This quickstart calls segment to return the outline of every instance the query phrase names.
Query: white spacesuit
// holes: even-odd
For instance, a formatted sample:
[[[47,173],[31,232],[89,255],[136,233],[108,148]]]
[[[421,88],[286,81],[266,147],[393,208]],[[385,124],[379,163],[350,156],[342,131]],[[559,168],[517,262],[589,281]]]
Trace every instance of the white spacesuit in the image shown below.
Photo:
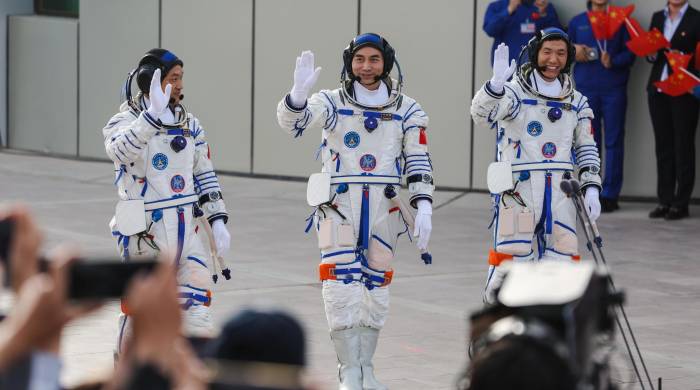
[[[198,236],[197,222],[202,213],[211,224],[219,255],[223,255],[230,245],[230,237],[225,227],[228,216],[203,130],[198,119],[185,111],[181,104],[169,104],[171,84],[164,93],[161,89],[161,71],[165,74],[182,62],[171,53],[162,49],[155,49],[148,52],[128,79],[127,85],[136,74],[141,91],[150,91],[148,98],[141,94],[134,98],[129,97],[103,129],[106,153],[115,164],[116,180],[120,201],[110,227],[117,241],[122,258],[127,262],[140,257],[152,257],[165,247],[174,254],[177,265],[181,305],[185,311],[184,324],[186,333],[211,334],[212,326],[209,308],[212,297],[210,286],[213,262]],[[123,305],[120,317],[117,350],[121,349],[124,336],[129,333],[128,308]]]
[[[339,362],[340,389],[384,389],[374,376],[372,362],[379,332],[384,325],[389,309],[389,286],[393,273],[391,266],[398,237],[408,229],[396,202],[402,175],[406,174],[411,205],[419,208],[416,223],[419,249],[426,250],[431,227],[433,182],[431,161],[428,153],[426,129],[428,117],[415,100],[400,93],[400,82],[387,77],[394,63],[394,52],[385,40],[376,34],[362,34],[354,39],[344,53],[345,77],[340,89],[319,91],[306,100],[320,69],[313,70],[313,54],[305,51],[297,60],[294,89],[278,105],[277,114],[280,127],[297,137],[310,127],[322,128],[320,152],[322,171],[330,174],[330,190],[333,196],[330,202],[319,207],[309,222],[317,230],[321,259],[319,270],[326,315]],[[379,83],[376,90],[367,90],[351,72],[353,57],[362,47],[371,47],[381,51],[385,67],[376,78]]]
[[[531,41],[527,48],[530,62],[520,66],[514,79],[506,83],[515,70],[515,61],[508,68],[508,47],[501,45],[496,51],[494,61],[494,77],[479,90],[472,101],[471,114],[476,123],[487,125],[496,131],[497,145],[496,163],[489,167],[489,187],[494,200],[494,242],[489,254],[489,270],[484,296],[485,302],[492,303],[495,299],[494,292],[501,285],[505,267],[499,266],[504,260],[527,261],[534,260],[579,260],[576,231],[576,211],[573,203],[559,188],[563,178],[571,178],[576,169],[582,188],[586,193],[586,203],[594,220],[599,213],[600,161],[596,145],[591,132],[592,112],[585,97],[575,90],[568,74],[572,58],[572,48],[564,31],[552,28],[544,30]],[[556,79],[548,81],[530,65],[536,63],[542,43],[549,40],[565,40],[569,59]],[[539,66],[547,66],[540,60]],[[499,185],[506,182],[505,188]]]

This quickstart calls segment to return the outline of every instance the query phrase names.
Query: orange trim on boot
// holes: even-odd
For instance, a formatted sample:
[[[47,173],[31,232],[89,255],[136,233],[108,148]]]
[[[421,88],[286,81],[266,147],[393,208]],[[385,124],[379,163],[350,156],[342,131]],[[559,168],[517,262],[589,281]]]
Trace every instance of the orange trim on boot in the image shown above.
[[[578,262],[581,260],[581,256],[579,255],[572,255],[571,257],[573,261]]]
[[[498,266],[504,261],[508,261],[513,259],[513,255],[509,254],[496,252],[492,247],[489,251],[488,261],[489,265]]]

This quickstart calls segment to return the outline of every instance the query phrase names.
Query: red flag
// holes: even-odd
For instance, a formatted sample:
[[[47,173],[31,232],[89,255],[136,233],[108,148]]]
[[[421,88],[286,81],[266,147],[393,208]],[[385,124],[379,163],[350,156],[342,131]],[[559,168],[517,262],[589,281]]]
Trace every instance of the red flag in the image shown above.
[[[642,32],[638,37],[630,39],[626,44],[631,51],[638,56],[645,56],[653,54],[662,48],[666,47],[670,47],[670,43],[665,38],[663,34],[658,29],[654,28],[649,32]]]
[[[596,40],[606,40],[608,37],[608,15],[601,11],[588,11],[587,15],[592,28],[593,34]]]
[[[683,54],[676,50],[671,50],[665,52],[668,62],[674,72],[680,71],[679,68],[687,68],[688,65],[692,56],[691,54]]]
[[[698,42],[697,46],[696,44],[695,57],[695,68],[696,70],[700,70],[700,42]]]
[[[634,5],[630,5],[625,7],[612,6],[611,4],[608,9],[608,14],[607,37],[610,39],[615,35],[627,18],[631,15],[634,10]]]
[[[634,18],[633,17],[629,17],[625,19],[626,27],[631,38],[635,38],[639,36],[645,32],[645,31],[641,26],[639,22]]]
[[[688,75],[682,68],[681,71],[672,73],[668,78],[662,81],[654,82],[654,85],[664,93],[674,97],[680,96],[686,93],[690,93],[697,85],[700,85],[700,81]]]

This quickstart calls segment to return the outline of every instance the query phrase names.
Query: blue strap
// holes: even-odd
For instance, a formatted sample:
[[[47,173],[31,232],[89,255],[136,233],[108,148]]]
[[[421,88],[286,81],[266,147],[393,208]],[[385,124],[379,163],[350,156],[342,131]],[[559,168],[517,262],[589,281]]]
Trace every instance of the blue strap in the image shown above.
[[[201,260],[193,256],[188,256],[187,259],[190,260],[194,261],[198,263],[203,266],[203,267],[208,268],[206,264]]]
[[[186,298],[189,300],[184,304],[188,307],[187,308],[191,307],[194,302],[190,302],[190,300],[199,302],[203,304],[209,303],[210,299],[210,298],[206,296],[194,293],[181,292],[178,294],[180,299],[181,298]]]
[[[360,223],[359,236],[358,249],[363,250],[368,249],[369,239],[369,186],[365,184],[363,186],[361,206],[361,216]]]
[[[392,113],[387,113],[372,111],[363,111],[361,115],[367,118],[383,119],[383,117],[387,117],[391,114],[391,119],[399,121],[403,119],[400,115]],[[351,109],[337,109],[337,113],[341,115],[351,116],[355,114],[355,111]]]
[[[185,226],[185,221],[184,210],[182,207],[178,207],[177,211],[178,217],[178,236],[177,251],[175,261],[179,269],[180,260],[182,253],[184,244]]]
[[[179,128],[175,129],[168,129],[167,131],[167,135],[172,135],[189,136],[189,130],[186,134],[185,132],[182,128]]]
[[[545,179],[545,187],[544,206],[543,210],[545,210],[546,214],[546,225],[545,234],[552,234],[552,203],[552,176],[551,172],[547,172]]]
[[[144,182],[144,185],[141,192],[141,197],[144,197],[148,187],[148,182],[146,178],[143,178]]]
[[[307,233],[308,233],[312,226],[313,222],[313,218],[316,212],[315,208],[313,212],[304,220],[308,223],[306,227],[304,232]]]
[[[124,261],[126,262],[130,261],[129,247],[130,237],[128,236],[123,236],[124,238],[122,242],[123,242],[123,246],[124,250],[123,253]]]
[[[572,110],[573,108],[572,104],[563,102],[551,101],[546,101],[544,104],[548,107],[553,107],[560,108],[566,110]],[[539,102],[535,99],[522,99],[522,103],[524,104],[531,105],[537,105]]]
[[[115,180],[114,185],[118,185],[117,184],[123,175],[126,171],[126,165],[122,164],[120,167],[119,172]]]

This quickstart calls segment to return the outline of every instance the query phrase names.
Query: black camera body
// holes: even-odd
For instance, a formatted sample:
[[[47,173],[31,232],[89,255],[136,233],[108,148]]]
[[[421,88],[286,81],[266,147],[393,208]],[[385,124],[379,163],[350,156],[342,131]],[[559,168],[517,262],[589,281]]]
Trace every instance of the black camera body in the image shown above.
[[[557,373],[560,377],[565,377],[578,388],[597,389],[613,389],[608,377],[609,367],[609,356],[597,352],[613,343],[615,318],[615,305],[621,303],[622,295],[613,291],[606,275],[589,263],[576,264],[548,262],[542,263],[513,264],[498,294],[498,303],[471,314],[471,345],[472,367],[470,375],[484,375],[483,371],[494,365],[484,361],[495,355],[489,351],[504,348],[509,340],[540,347],[557,362],[558,370],[565,369],[567,374]]]

